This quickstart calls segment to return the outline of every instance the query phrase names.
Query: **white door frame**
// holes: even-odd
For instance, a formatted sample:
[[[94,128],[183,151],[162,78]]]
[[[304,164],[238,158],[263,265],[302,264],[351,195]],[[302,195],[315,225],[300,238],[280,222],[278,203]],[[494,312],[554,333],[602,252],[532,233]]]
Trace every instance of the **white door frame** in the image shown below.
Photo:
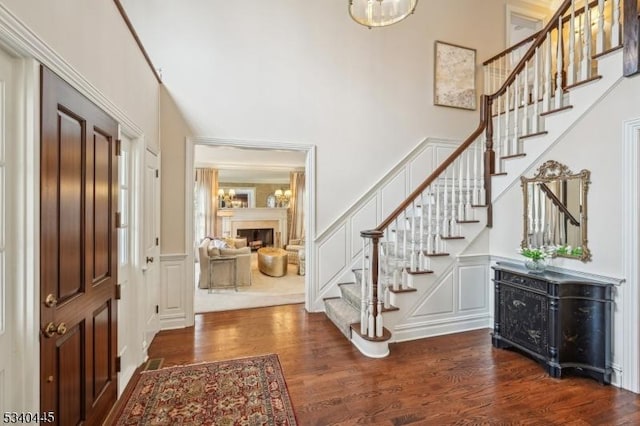
[[[305,236],[307,255],[306,259],[315,259],[315,246],[314,241],[316,229],[315,205],[316,189],[316,180],[315,163],[316,149],[315,145],[305,144],[294,144],[270,141],[253,141],[211,138],[203,137],[187,137],[185,145],[186,152],[185,159],[185,247],[187,254],[187,259],[185,295],[186,301],[186,319],[189,325],[194,325],[194,294],[195,290],[194,255],[195,251],[193,239],[194,231],[193,193],[194,171],[194,147],[198,145],[236,147],[248,149],[267,150],[287,150],[306,152],[305,169],[305,179],[307,190],[307,195],[304,207],[305,211]],[[315,276],[315,264],[307,260],[305,278],[305,309],[311,310],[311,277]]]
[[[508,4],[506,6],[506,18],[505,35],[506,49],[516,43],[520,42],[522,40],[511,40],[510,31],[512,23],[511,20],[513,15],[519,15],[525,18],[533,20],[537,20],[541,21],[543,26],[546,22],[546,15],[539,13],[534,12],[528,9]]]
[[[626,282],[618,289],[621,293],[618,299],[622,301],[622,346],[623,350],[621,362],[622,368],[621,387],[640,394],[640,260],[640,238],[638,234],[640,230],[640,199],[639,195],[640,187],[638,167],[640,167],[640,118],[624,122],[623,129],[622,169],[623,219],[621,224],[623,239],[623,265]]]

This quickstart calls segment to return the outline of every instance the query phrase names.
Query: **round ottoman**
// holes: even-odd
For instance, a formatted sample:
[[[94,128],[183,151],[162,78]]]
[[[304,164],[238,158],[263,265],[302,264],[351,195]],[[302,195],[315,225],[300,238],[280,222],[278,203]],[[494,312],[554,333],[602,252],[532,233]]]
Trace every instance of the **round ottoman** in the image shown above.
[[[280,277],[286,275],[288,262],[287,252],[283,249],[270,247],[259,248],[257,252],[258,260],[258,267],[259,271],[267,275],[275,277]]]

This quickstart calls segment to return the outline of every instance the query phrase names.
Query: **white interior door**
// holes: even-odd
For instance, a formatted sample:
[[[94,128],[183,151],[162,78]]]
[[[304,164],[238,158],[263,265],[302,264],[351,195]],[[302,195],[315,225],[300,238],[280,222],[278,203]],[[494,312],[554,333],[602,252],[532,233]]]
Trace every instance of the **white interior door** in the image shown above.
[[[144,312],[145,335],[144,346],[145,352],[159,328],[159,317],[160,283],[159,258],[160,252],[159,247],[160,215],[159,161],[158,156],[147,149],[145,156],[144,181],[143,232],[143,258],[144,284],[145,288],[141,295],[146,301],[146,308]]]
[[[19,354],[16,350],[16,332],[18,325],[18,321],[16,309],[18,298],[17,290],[19,286],[16,269],[17,257],[15,227],[15,216],[12,206],[16,206],[16,195],[12,190],[15,185],[13,181],[15,173],[12,167],[14,163],[15,127],[13,112],[17,109],[15,105],[15,77],[14,60],[4,51],[0,49],[0,412],[6,413],[17,410],[18,404],[16,386],[16,367],[20,366]]]

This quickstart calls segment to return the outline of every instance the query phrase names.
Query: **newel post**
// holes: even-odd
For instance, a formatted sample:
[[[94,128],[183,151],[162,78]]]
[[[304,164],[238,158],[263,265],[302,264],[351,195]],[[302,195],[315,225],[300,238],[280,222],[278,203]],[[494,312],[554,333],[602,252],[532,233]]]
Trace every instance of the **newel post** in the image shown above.
[[[379,290],[379,243],[384,234],[382,231],[376,229],[372,230],[361,231],[361,237],[371,241],[371,247],[369,267],[369,280],[366,291],[368,302],[367,311],[368,309],[367,322],[367,333],[369,337],[381,337],[383,333],[382,312],[382,300],[377,296],[382,293]],[[362,297],[365,298],[365,293],[363,292]],[[368,254],[363,252],[363,257]],[[362,272],[364,277],[365,271]],[[363,329],[361,324],[361,330]]]
[[[492,110],[493,98],[483,94],[481,105],[481,120],[483,120],[486,126],[486,147],[484,159],[484,176],[485,204],[487,207],[487,227],[492,227],[491,177],[495,170],[495,154],[493,140],[493,118]]]

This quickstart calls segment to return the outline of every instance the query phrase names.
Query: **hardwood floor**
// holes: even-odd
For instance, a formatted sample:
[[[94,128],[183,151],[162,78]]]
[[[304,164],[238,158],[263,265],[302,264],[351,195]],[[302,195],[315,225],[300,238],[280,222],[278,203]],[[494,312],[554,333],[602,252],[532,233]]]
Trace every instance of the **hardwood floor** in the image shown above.
[[[591,379],[575,377],[551,379],[539,364],[515,352],[492,348],[488,329],[402,343],[392,344],[390,356],[384,359],[366,359],[339,332],[322,313],[307,313],[302,304],[212,313],[197,315],[195,328],[159,332],[150,348],[149,357],[164,358],[164,366],[225,359],[271,353],[277,353],[281,362],[297,417],[300,425],[446,425],[450,424],[605,425],[640,424],[640,396],[611,386],[604,386]]]

